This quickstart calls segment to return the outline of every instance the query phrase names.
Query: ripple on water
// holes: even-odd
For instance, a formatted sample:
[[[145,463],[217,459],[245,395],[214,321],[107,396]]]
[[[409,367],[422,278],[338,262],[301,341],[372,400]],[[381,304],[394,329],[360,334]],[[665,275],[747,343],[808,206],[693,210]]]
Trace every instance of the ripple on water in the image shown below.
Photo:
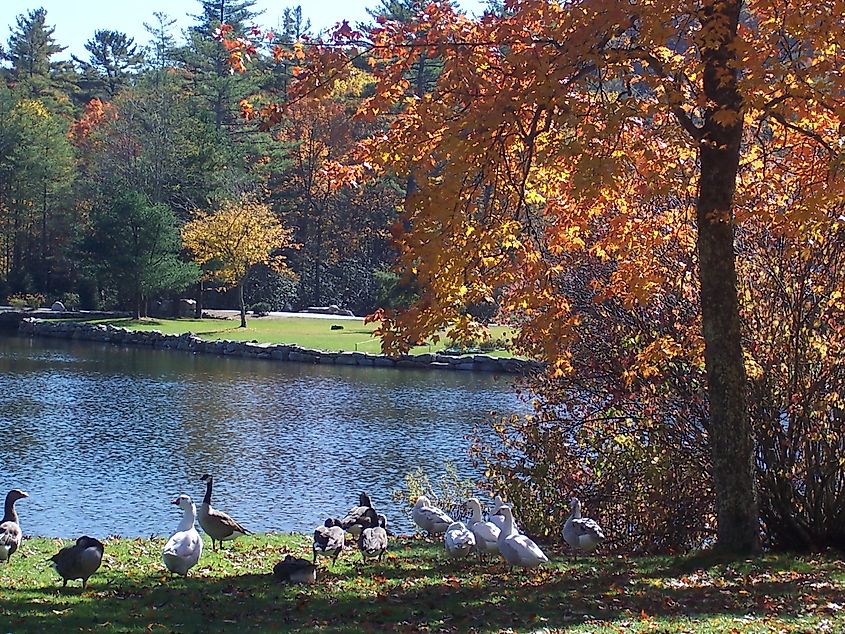
[[[1,488],[22,487],[32,496],[19,504],[25,533],[71,537],[82,533],[134,535],[165,534],[177,525],[178,515],[167,502],[183,491],[199,502],[205,490],[199,476],[208,471],[216,475],[214,501],[253,530],[308,531],[329,515],[342,514],[356,502],[358,492],[368,490],[398,530],[411,530],[409,520],[389,499],[390,490],[400,485],[405,474],[420,466],[434,474],[441,473],[444,459],[451,459],[464,476],[477,476],[466,454],[473,425],[487,421],[492,409],[506,414],[526,409],[510,387],[509,378],[486,374],[354,368],[273,363],[93,344],[0,337],[0,419],[14,429],[14,442],[0,445]]]

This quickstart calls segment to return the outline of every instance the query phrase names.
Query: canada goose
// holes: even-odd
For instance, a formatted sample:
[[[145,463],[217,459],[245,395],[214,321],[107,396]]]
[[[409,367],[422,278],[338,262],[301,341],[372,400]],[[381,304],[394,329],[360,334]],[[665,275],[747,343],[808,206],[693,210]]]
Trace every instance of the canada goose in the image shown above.
[[[380,513],[377,517],[378,526],[363,529],[358,539],[359,549],[362,555],[362,559],[373,558],[377,558],[380,563],[384,555],[388,548],[388,537],[386,529],[386,517]]]
[[[606,538],[597,522],[590,518],[583,518],[581,514],[581,505],[579,499],[572,497],[571,502],[571,512],[562,529],[562,535],[564,539],[575,552],[592,552]]]
[[[479,558],[485,553],[491,553],[498,552],[498,539],[500,532],[499,527],[491,521],[483,521],[482,517],[481,504],[477,498],[471,498],[464,504],[471,513],[471,517],[467,524],[470,530],[474,534],[476,542],[476,548]]]
[[[549,561],[547,557],[539,547],[527,536],[519,534],[514,528],[511,508],[507,505],[503,505],[497,513],[505,518],[504,528],[500,533],[498,540],[499,552],[510,566],[518,566],[526,568],[532,568]]]
[[[211,501],[213,482],[213,476],[205,473],[200,480],[206,481],[206,492],[202,503],[199,509],[198,518],[200,526],[211,539],[213,549],[216,549],[215,540],[222,548],[222,541],[233,540],[238,537],[250,533],[240,523],[227,514],[211,507]]]
[[[359,505],[351,508],[348,512],[345,517],[339,520],[335,520],[338,525],[357,539],[365,528],[374,527],[378,525],[378,516],[367,493],[362,492],[359,496]]]
[[[420,528],[426,531],[429,535],[445,533],[448,528],[453,522],[452,518],[439,508],[432,506],[428,497],[424,496],[419,496],[412,510],[412,519]]]
[[[447,553],[449,557],[457,559],[466,557],[476,545],[476,540],[474,535],[463,522],[453,522],[447,529],[444,535],[444,542]]]
[[[313,549],[313,561],[316,565],[317,556],[318,552],[324,555],[332,557],[332,564],[333,566],[344,547],[345,541],[345,532],[341,526],[337,524],[337,520],[330,518],[326,520],[324,525],[316,528],[314,532]]]
[[[284,560],[279,562],[274,566],[273,573],[276,579],[283,582],[312,584],[316,582],[316,567],[313,563],[301,558],[294,558],[288,553]]]
[[[189,570],[198,563],[203,549],[203,542],[194,525],[196,516],[196,508],[189,496],[183,494],[174,499],[172,503],[184,511],[176,531],[170,538],[164,548],[162,557],[165,565],[170,572],[186,576]]]
[[[79,537],[74,545],[64,547],[56,554],[51,557],[54,569],[63,579],[63,588],[67,586],[67,581],[81,578],[83,590],[87,587],[88,578],[100,568],[104,551],[104,545],[98,540],[87,535]]]
[[[22,538],[22,533],[19,523],[19,519],[15,508],[15,504],[17,500],[29,497],[28,494],[18,489],[11,489],[5,498],[4,515],[0,525],[0,560],[5,561],[9,561],[12,554],[14,554],[20,545]]]

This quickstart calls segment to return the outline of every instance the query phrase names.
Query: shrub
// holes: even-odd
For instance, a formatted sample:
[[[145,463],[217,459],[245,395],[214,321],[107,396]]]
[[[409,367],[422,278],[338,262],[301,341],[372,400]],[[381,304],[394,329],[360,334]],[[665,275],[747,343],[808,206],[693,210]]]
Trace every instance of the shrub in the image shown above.
[[[418,497],[425,494],[433,503],[449,513],[460,515],[459,510],[464,501],[471,497],[475,488],[475,482],[471,479],[461,477],[454,463],[447,461],[444,465],[444,472],[434,483],[427,472],[421,467],[406,475],[403,480],[403,486],[392,491],[391,496],[394,502],[401,504],[409,509],[415,504]]]
[[[71,292],[67,292],[62,294],[60,300],[67,310],[73,311],[78,309],[80,304],[80,296],[76,293]]]
[[[44,295],[37,293],[32,294],[28,293],[25,294],[19,293],[8,298],[8,304],[16,308],[39,308],[43,306],[45,300]]]
[[[259,316],[267,315],[271,309],[270,304],[266,302],[260,302],[253,304],[250,308],[254,315]]]
[[[601,523],[617,548],[643,552],[697,549],[712,543],[715,521],[708,434],[708,409],[697,288],[667,287],[650,302],[629,307],[611,298],[598,299],[582,291],[598,278],[597,288],[604,288],[613,271],[587,259],[569,270],[572,305],[580,317],[578,338],[568,347],[572,371],[556,377],[546,375],[529,378],[527,386],[534,394],[534,412],[528,416],[507,418],[494,425],[495,441],[474,443],[473,456],[486,468],[488,488],[506,493],[518,506],[528,532],[555,537],[573,494],[581,497],[587,511]],[[845,231],[838,227],[826,232],[824,247],[810,249],[748,221],[738,232],[737,248],[742,294],[749,412],[755,437],[757,478],[763,541],[777,550],[845,548],[842,502],[845,498],[845,367],[841,362],[845,348],[840,290],[845,284]],[[675,258],[685,266],[682,254],[666,251],[661,257]]]

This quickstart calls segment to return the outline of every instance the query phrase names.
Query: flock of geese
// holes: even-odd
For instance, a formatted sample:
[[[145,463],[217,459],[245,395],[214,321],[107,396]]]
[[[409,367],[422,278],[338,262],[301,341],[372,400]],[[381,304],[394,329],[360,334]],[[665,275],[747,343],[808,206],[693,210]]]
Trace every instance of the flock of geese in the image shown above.
[[[488,521],[484,519],[481,504],[477,498],[467,500],[460,509],[467,513],[468,521],[456,521],[424,496],[419,496],[412,510],[413,522],[431,537],[442,538],[448,558],[463,559],[475,551],[480,561],[485,555],[498,553],[511,567],[532,568],[549,561],[540,547],[520,531],[514,520],[512,508],[497,495]],[[341,518],[329,518],[314,530],[311,561],[288,555],[274,566],[274,576],[281,581],[296,583],[312,583],[316,581],[318,555],[331,559],[332,566],[347,545],[347,533],[356,542],[363,560],[382,560],[390,545],[386,516],[376,511],[368,495],[361,492],[358,505]],[[191,498],[183,493],[170,502],[183,511],[176,530],[167,541],[162,553],[163,562],[169,573],[185,576],[200,561],[204,541],[195,527],[196,521],[211,539],[213,549],[250,532],[231,516],[211,506],[213,476],[206,474],[200,479],[206,483],[206,493],[198,511]],[[80,579],[84,590],[90,576],[100,568],[104,551],[103,542],[84,534],[72,545],[63,548],[50,559],[65,588],[68,581]],[[569,516],[561,529],[563,538],[575,552],[593,552],[606,537],[596,521],[581,516],[581,506],[578,498],[572,498]],[[8,562],[20,545],[22,538],[15,502],[29,496],[19,489],[13,489],[6,495],[3,520],[0,524],[0,561]]]

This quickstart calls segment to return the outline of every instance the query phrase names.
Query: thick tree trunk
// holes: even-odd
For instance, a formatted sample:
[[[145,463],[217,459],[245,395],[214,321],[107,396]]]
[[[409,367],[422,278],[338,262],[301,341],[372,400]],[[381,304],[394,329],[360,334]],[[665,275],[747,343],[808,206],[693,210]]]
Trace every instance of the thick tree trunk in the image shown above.
[[[742,347],[734,247],[733,199],[735,191],[742,133],[741,97],[738,91],[736,70],[731,65],[733,57],[730,47],[736,36],[741,0],[711,0],[703,24],[703,32],[720,33],[719,44],[702,50],[704,65],[704,92],[711,106],[707,114],[701,145],[701,169],[697,209],[698,249],[700,268],[702,319],[710,408],[709,434],[717,511],[719,549],[733,554],[749,554],[759,549],[759,524],[754,482],[753,437],[747,406],[746,381]]]
[[[244,298],[244,285],[243,280],[238,284],[238,294],[240,313],[240,317],[241,321],[240,326],[242,328],[247,328],[246,313]]]

